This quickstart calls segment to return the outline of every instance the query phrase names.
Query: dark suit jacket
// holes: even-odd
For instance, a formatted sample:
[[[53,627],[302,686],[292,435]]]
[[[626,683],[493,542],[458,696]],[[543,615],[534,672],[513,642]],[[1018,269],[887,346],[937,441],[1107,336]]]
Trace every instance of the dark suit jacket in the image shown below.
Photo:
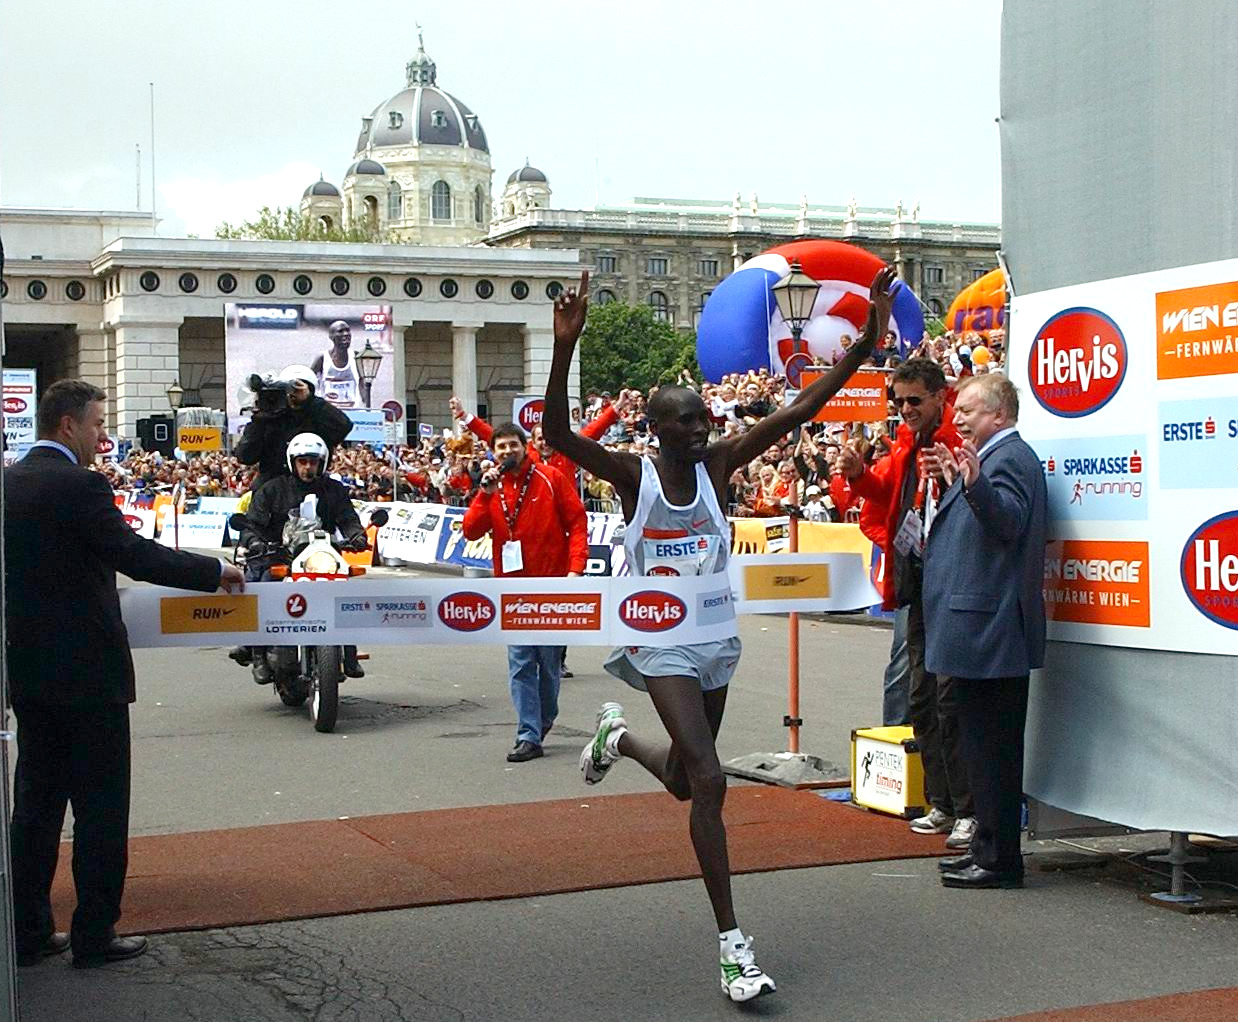
[[[964,492],[960,478],[943,495],[925,547],[922,593],[926,639],[925,667],[931,672],[969,679],[1017,677],[1043,665],[1045,644],[1045,616],[1043,598],[1047,508],[1045,479],[1037,456],[1016,432],[995,443],[981,458],[981,475],[971,489]]]
[[[135,700],[134,670],[116,588],[115,572],[165,586],[209,592],[217,588],[221,570],[218,559],[169,549],[135,534],[114,502],[112,490],[104,475],[76,466],[58,450],[36,447],[22,460],[4,471],[8,662],[11,702],[86,706],[111,703],[129,703]]]

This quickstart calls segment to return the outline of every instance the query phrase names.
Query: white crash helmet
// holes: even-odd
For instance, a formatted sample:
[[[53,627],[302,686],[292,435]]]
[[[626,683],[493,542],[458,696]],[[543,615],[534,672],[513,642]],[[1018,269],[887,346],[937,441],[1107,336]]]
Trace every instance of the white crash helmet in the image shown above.
[[[330,453],[326,443],[316,434],[309,432],[304,432],[295,436],[288,444],[286,450],[286,461],[290,473],[297,475],[294,462],[297,457],[316,457],[319,461],[318,477],[326,474]]]
[[[310,367],[300,364],[293,364],[284,368],[279,375],[279,381],[286,383],[292,383],[298,381],[304,381],[309,387],[312,394],[316,390],[316,375]]]

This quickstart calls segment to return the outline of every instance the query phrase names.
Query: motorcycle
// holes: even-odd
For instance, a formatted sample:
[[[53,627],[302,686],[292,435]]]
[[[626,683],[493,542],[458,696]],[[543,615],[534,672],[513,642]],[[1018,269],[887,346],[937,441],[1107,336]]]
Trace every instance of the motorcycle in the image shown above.
[[[342,580],[366,574],[366,568],[349,564],[323,527],[316,513],[316,497],[311,494],[299,508],[291,511],[279,543],[255,541],[248,546],[237,545],[233,561],[273,580]],[[267,646],[263,654],[265,664],[270,670],[275,691],[285,706],[300,707],[309,699],[311,715],[316,731],[324,733],[332,732],[336,726],[339,708],[339,686],[343,680],[343,648],[335,645]],[[253,530],[248,519],[240,513],[230,516],[229,526],[237,534]],[[388,513],[379,508],[370,515],[370,524],[379,527],[387,523]]]

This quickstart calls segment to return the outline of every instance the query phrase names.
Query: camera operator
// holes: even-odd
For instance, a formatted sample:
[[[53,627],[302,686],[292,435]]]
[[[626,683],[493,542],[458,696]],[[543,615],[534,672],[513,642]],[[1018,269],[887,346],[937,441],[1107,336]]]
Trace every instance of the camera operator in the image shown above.
[[[285,452],[291,439],[301,433],[314,433],[322,439],[330,453],[345,439],[353,424],[345,413],[315,394],[315,374],[308,366],[292,365],[284,369],[276,380],[265,380],[251,375],[250,386],[257,395],[255,409],[233,453],[243,464],[258,465],[258,473],[253,484],[255,490],[271,479],[291,473],[285,458]]]
[[[344,537],[340,545],[343,549],[362,550],[367,546],[367,536],[344,485],[326,475],[330,454],[326,443],[317,435],[307,432],[296,436],[287,444],[285,460],[288,473],[269,480],[255,490],[246,515],[250,527],[241,535],[241,544],[252,553],[262,551],[267,544],[282,544],[284,526],[309,494],[317,496],[317,516],[328,535],[338,531]],[[253,663],[255,682],[265,684],[272,680],[261,648],[236,647],[228,655],[243,666]],[[364,677],[355,646],[345,646],[343,668],[347,677],[356,678]],[[250,562],[245,576],[252,581],[267,581],[267,562]]]

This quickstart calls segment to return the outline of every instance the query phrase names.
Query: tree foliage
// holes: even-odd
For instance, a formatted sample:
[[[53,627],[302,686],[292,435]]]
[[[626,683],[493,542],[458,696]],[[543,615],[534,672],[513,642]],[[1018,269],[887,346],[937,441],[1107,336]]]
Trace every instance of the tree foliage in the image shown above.
[[[673,382],[684,368],[698,376],[695,333],[676,330],[671,324],[658,320],[649,306],[611,302],[590,305],[580,348],[582,390],[606,390],[615,395],[622,387],[633,387],[646,391],[653,385]]]
[[[352,243],[390,243],[396,240],[388,230],[381,229],[367,219],[349,224],[346,228],[339,225],[326,228],[319,219],[304,216],[297,208],[263,206],[254,218],[235,225],[223,221],[216,229],[216,238],[285,241],[322,241]]]

